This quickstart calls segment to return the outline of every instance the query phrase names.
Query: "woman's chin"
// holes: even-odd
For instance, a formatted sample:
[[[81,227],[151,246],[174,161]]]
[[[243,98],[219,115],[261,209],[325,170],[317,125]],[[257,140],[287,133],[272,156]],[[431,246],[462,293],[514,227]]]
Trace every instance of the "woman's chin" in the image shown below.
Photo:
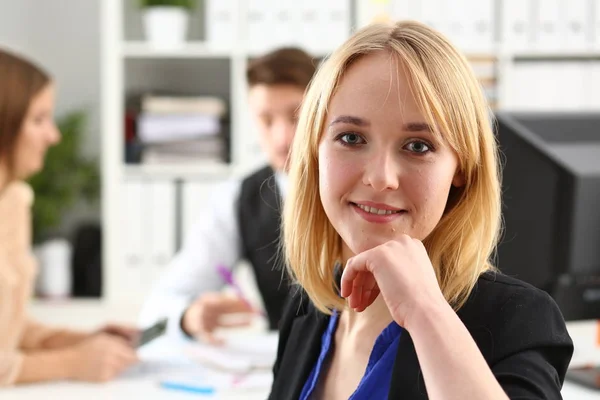
[[[387,237],[372,237],[366,238],[362,238],[354,238],[354,240],[345,241],[346,247],[351,254],[349,256],[351,257],[355,255],[360,254],[364,252],[372,249],[376,247],[385,244],[393,238]]]
[[[41,172],[43,165],[39,164],[33,164],[22,169],[17,174],[17,175],[20,179],[24,180],[28,179],[33,176],[40,172]]]

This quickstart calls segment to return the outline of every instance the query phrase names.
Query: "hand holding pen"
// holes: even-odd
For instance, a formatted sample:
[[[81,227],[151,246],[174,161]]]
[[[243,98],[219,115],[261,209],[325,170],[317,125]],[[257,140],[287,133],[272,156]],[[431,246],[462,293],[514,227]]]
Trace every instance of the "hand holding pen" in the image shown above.
[[[241,288],[234,279],[232,270],[231,270],[226,267],[222,265],[217,265],[216,269],[219,274],[222,278],[225,283],[232,287],[236,294],[238,298],[242,301],[251,309],[263,316],[266,316],[265,313],[260,310],[256,310],[248,300],[241,289]]]
[[[234,297],[229,294],[218,292],[211,292],[200,295],[185,311],[181,320],[181,327],[186,334],[204,342],[217,345],[223,344],[223,340],[215,335],[215,331],[220,328],[242,327],[251,324],[257,312],[244,295],[239,286],[234,280],[229,270],[225,267],[219,266],[217,270],[223,281],[232,287],[236,294]],[[232,314],[238,314],[234,320],[226,317]]]

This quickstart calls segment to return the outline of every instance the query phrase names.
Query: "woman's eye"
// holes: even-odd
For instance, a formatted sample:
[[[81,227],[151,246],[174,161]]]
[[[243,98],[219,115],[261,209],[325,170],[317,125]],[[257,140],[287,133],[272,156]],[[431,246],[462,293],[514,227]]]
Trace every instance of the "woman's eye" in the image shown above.
[[[431,150],[431,146],[426,143],[422,141],[413,141],[408,144],[407,147],[408,150],[415,153],[425,153]]]
[[[351,145],[355,145],[364,143],[364,141],[361,136],[355,133],[346,133],[342,135],[341,134],[340,139],[346,144]]]

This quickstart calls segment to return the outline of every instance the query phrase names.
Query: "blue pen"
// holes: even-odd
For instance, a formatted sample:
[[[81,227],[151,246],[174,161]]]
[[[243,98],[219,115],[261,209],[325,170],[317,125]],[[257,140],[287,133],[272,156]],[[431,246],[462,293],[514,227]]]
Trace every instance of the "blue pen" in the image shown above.
[[[184,384],[175,382],[165,381],[160,382],[160,386],[165,389],[182,391],[190,393],[206,395],[212,395],[215,391],[213,387],[207,386],[199,386],[188,384]]]

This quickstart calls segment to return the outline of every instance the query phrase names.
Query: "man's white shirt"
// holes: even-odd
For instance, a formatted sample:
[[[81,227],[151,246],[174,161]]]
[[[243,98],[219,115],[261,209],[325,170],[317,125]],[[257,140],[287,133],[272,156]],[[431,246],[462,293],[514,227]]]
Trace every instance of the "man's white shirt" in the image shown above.
[[[186,337],[180,326],[181,317],[189,305],[201,294],[220,290],[225,286],[222,278],[216,271],[216,265],[222,265],[232,268],[242,259],[242,239],[239,231],[238,208],[242,179],[228,181],[216,187],[205,204],[197,204],[201,208],[196,221],[186,236],[182,247],[169,264],[164,274],[155,285],[140,314],[139,325],[145,327],[164,317],[168,318],[168,335]],[[284,199],[287,192],[287,177],[281,173],[275,173],[275,179],[279,191]]]

